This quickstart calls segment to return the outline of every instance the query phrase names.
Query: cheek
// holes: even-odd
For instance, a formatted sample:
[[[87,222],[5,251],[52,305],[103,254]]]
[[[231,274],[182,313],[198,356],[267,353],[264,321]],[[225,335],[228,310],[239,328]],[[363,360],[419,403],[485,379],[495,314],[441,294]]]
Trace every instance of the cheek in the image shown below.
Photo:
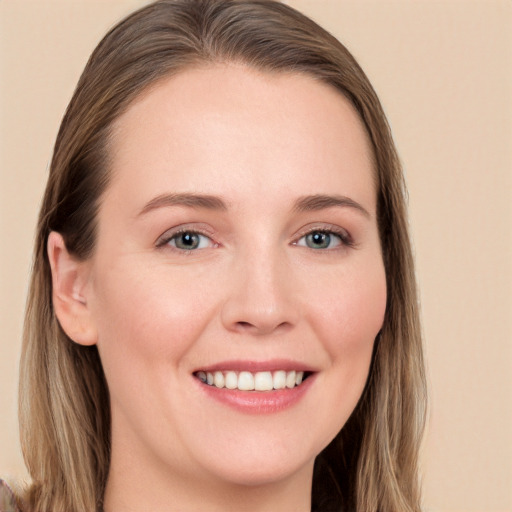
[[[135,371],[150,366],[153,371],[170,362],[177,366],[203,330],[206,323],[210,320],[215,308],[214,300],[205,288],[211,289],[199,275],[195,280],[185,272],[180,273],[153,267],[149,268],[143,265],[118,265],[115,271],[101,276],[98,280],[102,284],[96,295],[95,313],[98,323],[98,345],[106,366],[112,361],[115,366],[128,365]]]
[[[155,410],[160,411],[161,419],[151,427],[165,438],[165,429],[174,424],[174,419],[187,407],[187,403],[182,403],[178,393],[169,397],[169,390],[179,389],[189,355],[215,311],[214,298],[199,287],[196,280],[186,272],[178,273],[156,266],[134,265],[117,265],[115,271],[101,276],[101,287],[96,295],[96,316],[98,320],[98,348],[109,389],[113,418],[113,429],[122,437],[126,427],[144,432],[144,418],[155,418]]]
[[[331,274],[329,279],[319,276],[317,282],[325,284],[323,293],[316,292],[317,299],[308,301],[315,306],[310,308],[308,320],[328,356],[327,369],[319,375],[319,384],[323,390],[318,402],[316,410],[323,411],[310,420],[315,423],[323,434],[317,446],[319,452],[334,438],[345,424],[357,405],[367,381],[375,339],[382,326],[386,307],[386,281],[383,267],[378,260],[376,264],[363,268],[354,267],[341,271],[336,275]]]
[[[321,300],[316,301],[317,306],[311,316],[311,321],[321,333],[325,348],[330,354],[333,361],[340,357],[347,358],[357,358],[359,354],[365,360],[371,352],[375,338],[382,326],[386,307],[386,280],[383,265],[378,263],[363,269],[352,269],[345,272],[339,279],[331,278],[330,285],[322,295]]]

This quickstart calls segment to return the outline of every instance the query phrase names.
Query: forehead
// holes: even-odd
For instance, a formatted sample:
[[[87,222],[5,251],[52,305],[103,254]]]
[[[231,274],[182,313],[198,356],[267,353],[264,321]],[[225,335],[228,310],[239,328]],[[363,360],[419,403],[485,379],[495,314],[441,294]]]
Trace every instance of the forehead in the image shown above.
[[[374,196],[372,153],[364,125],[350,102],[335,88],[304,74],[273,73],[260,72],[242,65],[226,64],[189,69],[160,81],[136,99],[114,125],[111,148],[113,182],[116,187],[132,188],[135,183],[139,195],[158,193],[157,186],[194,192],[200,186],[212,193],[228,195],[252,186],[253,190],[261,190],[277,180],[285,192],[290,184],[302,184],[303,188],[317,188],[316,193],[327,193],[342,180],[347,188],[358,189],[360,194]]]

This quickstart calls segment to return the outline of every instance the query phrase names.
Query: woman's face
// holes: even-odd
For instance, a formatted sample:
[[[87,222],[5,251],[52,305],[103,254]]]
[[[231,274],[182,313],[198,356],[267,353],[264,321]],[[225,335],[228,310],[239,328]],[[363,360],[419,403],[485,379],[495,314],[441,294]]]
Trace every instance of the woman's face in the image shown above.
[[[88,303],[97,335],[97,343],[109,387],[112,412],[113,464],[136,464],[143,473],[244,484],[270,483],[303,473],[311,474],[314,459],[339,431],[355,407],[367,379],[374,340],[382,324],[386,301],[386,287],[376,219],[376,194],[371,154],[363,126],[351,105],[339,92],[309,77],[296,74],[265,74],[235,64],[191,69],[158,84],[132,104],[115,124],[111,149],[112,180],[99,207],[97,247],[89,265]],[[298,387],[293,372],[304,372],[305,380]],[[259,390],[238,389],[255,385]]]

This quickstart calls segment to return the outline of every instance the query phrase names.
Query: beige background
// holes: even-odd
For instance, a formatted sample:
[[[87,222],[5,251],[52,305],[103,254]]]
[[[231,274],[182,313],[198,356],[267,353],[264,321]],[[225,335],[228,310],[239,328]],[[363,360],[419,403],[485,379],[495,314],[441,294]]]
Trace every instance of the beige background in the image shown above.
[[[431,412],[423,459],[426,509],[432,511],[512,511],[512,2],[508,0],[393,0],[291,0],[287,2],[307,13],[339,37],[360,61],[377,90],[388,115],[406,171],[410,190],[410,213],[417,258],[431,390]],[[17,438],[16,407],[17,364],[20,348],[20,335],[35,218],[59,121],[88,55],[105,31],[118,19],[144,0],[106,1],[75,0],[41,1],[0,0],[0,475],[14,477],[24,476]]]

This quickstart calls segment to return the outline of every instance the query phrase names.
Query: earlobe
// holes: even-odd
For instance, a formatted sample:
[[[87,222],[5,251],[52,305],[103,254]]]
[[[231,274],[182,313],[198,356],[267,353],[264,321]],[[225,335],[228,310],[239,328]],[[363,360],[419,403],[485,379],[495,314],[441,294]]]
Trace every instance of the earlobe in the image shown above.
[[[89,302],[90,280],[90,263],[79,260],[71,255],[68,251],[62,235],[56,232],[51,232],[48,238],[47,249],[52,275],[52,296],[54,311],[63,330],[75,342],[82,345],[94,345],[97,341],[97,333]]]

